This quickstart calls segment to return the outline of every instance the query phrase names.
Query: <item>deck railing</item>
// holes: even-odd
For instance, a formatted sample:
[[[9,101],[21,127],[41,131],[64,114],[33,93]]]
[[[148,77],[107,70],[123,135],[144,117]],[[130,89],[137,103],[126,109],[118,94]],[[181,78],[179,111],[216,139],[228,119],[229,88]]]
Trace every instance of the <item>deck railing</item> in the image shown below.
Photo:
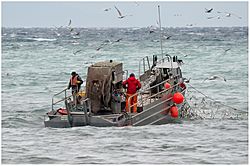
[[[150,102],[146,104],[150,104],[152,101],[150,100],[154,99],[154,101],[159,99],[160,97],[161,99],[162,94],[166,93],[168,91],[169,91],[168,94],[169,93],[174,90],[174,88],[180,87],[179,86],[180,83],[178,83],[172,86],[168,89],[165,89],[161,90],[166,82],[170,82],[172,80],[179,79],[180,77],[180,75],[178,75],[173,78],[168,79],[161,82],[151,87],[144,90],[145,91],[140,91],[132,95],[128,98],[128,104],[129,111],[130,113],[131,108],[139,103],[140,103],[143,108],[143,104],[144,106],[145,101],[149,101]],[[132,105],[130,104],[133,97],[137,95],[138,96],[138,100],[137,103],[132,104]],[[155,89],[153,88],[157,88],[157,93],[152,94],[152,89]],[[148,93],[150,94],[146,96],[143,94]]]
[[[75,98],[74,102],[76,102],[73,104],[77,105],[77,99],[76,99],[78,95],[77,93],[69,95],[67,95],[67,90],[69,89],[66,88],[61,91],[57,93],[52,96],[52,110],[54,110],[54,105],[59,104],[57,103],[64,102],[66,100],[70,99],[71,97]],[[54,98],[62,94],[63,93],[64,93],[64,97],[62,99],[55,101],[54,102],[55,99]]]

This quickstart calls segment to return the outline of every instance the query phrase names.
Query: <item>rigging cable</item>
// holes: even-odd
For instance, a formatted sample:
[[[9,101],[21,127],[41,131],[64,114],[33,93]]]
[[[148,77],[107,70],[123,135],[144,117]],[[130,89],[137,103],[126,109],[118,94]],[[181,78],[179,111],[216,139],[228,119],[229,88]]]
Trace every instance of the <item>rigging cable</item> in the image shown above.
[[[221,102],[214,99],[206,95],[194,87],[190,84],[188,84],[188,85],[199,93],[206,97],[207,98],[208,98],[215,102],[219,103],[221,105],[231,108],[231,109],[240,111],[240,110],[231,106],[221,103]]]

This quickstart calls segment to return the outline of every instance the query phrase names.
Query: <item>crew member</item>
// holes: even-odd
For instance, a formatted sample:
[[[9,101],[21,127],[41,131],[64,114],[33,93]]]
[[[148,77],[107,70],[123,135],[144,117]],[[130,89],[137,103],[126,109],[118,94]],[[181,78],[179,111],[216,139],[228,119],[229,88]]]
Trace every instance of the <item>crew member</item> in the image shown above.
[[[134,107],[133,108],[133,112],[136,113],[137,111],[137,98],[138,94],[134,95],[137,92],[141,87],[141,83],[136,79],[134,74],[132,73],[131,73],[129,78],[122,83],[123,84],[123,88],[127,89],[126,98],[126,111],[129,112],[131,111],[129,107],[129,103],[130,102],[130,106]],[[128,100],[130,96],[131,96],[133,95],[135,96],[133,96],[134,97],[130,98],[130,101],[129,101]]]
[[[72,89],[73,100],[74,104],[76,100],[75,101],[76,97],[76,94],[79,92],[81,85],[83,82],[81,78],[77,73],[73,71],[71,74],[71,77],[69,82],[68,89],[72,88],[70,89]]]

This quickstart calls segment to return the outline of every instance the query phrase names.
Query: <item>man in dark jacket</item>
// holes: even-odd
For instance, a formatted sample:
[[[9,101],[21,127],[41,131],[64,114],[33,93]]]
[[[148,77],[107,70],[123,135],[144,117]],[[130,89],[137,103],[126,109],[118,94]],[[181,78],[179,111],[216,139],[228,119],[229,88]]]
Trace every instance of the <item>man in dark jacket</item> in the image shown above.
[[[123,88],[127,89],[126,98],[126,111],[129,112],[131,107],[133,107],[133,112],[136,113],[137,111],[137,96],[139,95],[134,95],[137,91],[138,90],[141,88],[141,83],[136,79],[134,74],[132,73],[131,73],[129,78],[122,83],[123,84]],[[130,96],[131,96],[133,95],[132,99],[131,97],[130,100],[129,102],[128,100]],[[129,105],[130,102],[130,107]],[[128,108],[129,106],[130,108]]]
[[[71,77],[69,82],[68,89],[72,88],[70,89],[72,89],[73,100],[75,103],[76,94],[79,92],[81,85],[83,82],[81,78],[77,73],[73,71],[71,74]]]

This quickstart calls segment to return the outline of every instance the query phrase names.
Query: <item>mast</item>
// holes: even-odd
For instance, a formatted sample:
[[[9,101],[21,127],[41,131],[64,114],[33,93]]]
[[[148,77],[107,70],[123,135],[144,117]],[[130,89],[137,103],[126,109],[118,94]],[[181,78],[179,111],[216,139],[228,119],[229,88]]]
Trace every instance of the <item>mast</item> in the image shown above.
[[[160,38],[161,52],[163,63],[164,61],[163,53],[162,44],[162,40],[161,25],[160,10],[160,5],[158,5],[158,12],[159,20],[160,34]],[[172,58],[170,55],[166,54],[166,57],[167,55],[170,59],[169,58],[171,65],[171,73],[173,69]]]
[[[158,5],[158,12],[159,20],[160,34],[160,42],[161,52],[162,58],[163,60],[163,55],[162,42],[162,37],[161,28],[161,24],[160,11],[160,5]]]

